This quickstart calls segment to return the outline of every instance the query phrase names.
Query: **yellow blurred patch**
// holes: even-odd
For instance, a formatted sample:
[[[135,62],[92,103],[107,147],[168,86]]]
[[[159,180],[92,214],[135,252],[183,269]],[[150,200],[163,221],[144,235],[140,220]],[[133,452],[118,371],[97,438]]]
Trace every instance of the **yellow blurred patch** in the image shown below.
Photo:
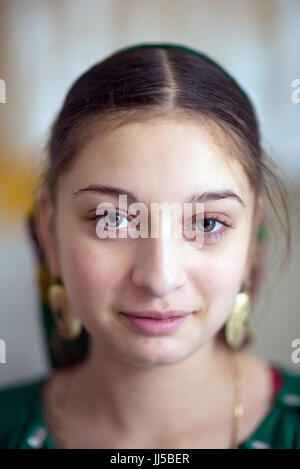
[[[28,156],[27,161],[20,161],[12,155],[8,158],[0,155],[0,210],[2,219],[1,224],[7,222],[9,223],[17,221],[24,218],[24,214],[28,211],[32,204],[34,195],[33,192],[36,186],[38,175],[34,168],[33,160]]]

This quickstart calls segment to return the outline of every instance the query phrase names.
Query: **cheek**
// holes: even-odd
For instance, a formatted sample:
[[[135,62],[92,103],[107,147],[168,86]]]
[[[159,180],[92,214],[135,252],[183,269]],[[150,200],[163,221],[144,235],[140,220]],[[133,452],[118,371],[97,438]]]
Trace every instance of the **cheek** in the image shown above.
[[[242,242],[227,247],[226,249],[206,253],[201,260],[201,265],[199,264],[197,268],[197,282],[198,292],[200,292],[203,299],[204,307],[208,313],[209,320],[216,321],[225,320],[229,314],[233,306],[236,294],[239,292],[245,270],[247,255],[247,246]]]
[[[222,257],[215,262],[213,266],[210,266],[208,278],[209,278],[208,285],[211,288],[218,294],[226,295],[227,291],[230,296],[230,293],[235,292],[239,288],[243,274],[244,268],[245,259],[240,256],[238,252],[232,252],[230,256],[226,256]]]
[[[115,291],[118,284],[118,277],[120,274],[120,269],[116,269],[116,259],[113,259],[114,254],[103,249],[99,249],[99,246],[89,246],[85,243],[81,243],[72,244],[68,243],[61,257],[64,282],[74,311],[80,316],[83,312],[88,315],[102,307],[111,303]]]

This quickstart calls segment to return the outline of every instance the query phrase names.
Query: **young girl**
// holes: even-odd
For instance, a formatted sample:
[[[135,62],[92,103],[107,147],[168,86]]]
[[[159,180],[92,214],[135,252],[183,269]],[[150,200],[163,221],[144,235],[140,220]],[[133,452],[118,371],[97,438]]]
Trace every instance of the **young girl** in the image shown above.
[[[0,446],[8,448],[300,448],[300,378],[281,365],[269,363],[246,352],[253,340],[249,326],[251,313],[262,282],[264,265],[265,201],[270,198],[269,179],[276,188],[287,211],[284,186],[268,164],[261,146],[257,121],[249,98],[230,75],[206,55],[178,44],[140,44],[116,52],[88,70],[73,84],[51,129],[46,170],[28,221],[39,254],[41,298],[46,336],[54,369],[50,377],[0,390]],[[169,216],[161,208],[175,204],[177,208],[171,220],[178,236],[170,232]],[[288,249],[290,242],[289,216],[286,211]]]

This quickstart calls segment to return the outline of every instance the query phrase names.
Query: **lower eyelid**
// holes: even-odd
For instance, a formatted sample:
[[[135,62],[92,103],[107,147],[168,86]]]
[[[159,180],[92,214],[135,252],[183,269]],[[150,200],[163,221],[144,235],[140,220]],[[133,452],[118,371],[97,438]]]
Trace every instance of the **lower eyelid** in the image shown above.
[[[223,220],[220,220],[219,218],[211,216],[212,217],[206,216],[203,218],[206,220],[214,220],[221,225],[221,229],[220,227],[217,231],[208,232],[204,232],[204,238],[208,239],[209,240],[217,240],[222,238],[226,236],[231,228],[233,227]]]
[[[229,227],[224,225],[222,228],[215,232],[206,233],[209,238],[214,238],[216,239],[224,237],[227,233],[229,229]]]

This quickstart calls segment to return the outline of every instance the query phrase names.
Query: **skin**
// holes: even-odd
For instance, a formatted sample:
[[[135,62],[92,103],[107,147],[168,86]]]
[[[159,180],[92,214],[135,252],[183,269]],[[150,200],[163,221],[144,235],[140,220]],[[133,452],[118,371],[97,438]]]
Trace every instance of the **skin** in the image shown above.
[[[38,230],[52,274],[62,278],[74,314],[78,316],[91,336],[90,355],[69,373],[72,385],[68,387],[68,398],[65,408],[63,427],[71,447],[143,447],[201,447],[230,447],[233,395],[232,373],[229,364],[230,352],[216,342],[215,337],[230,314],[237,294],[249,275],[253,251],[252,236],[262,217],[261,200],[255,212],[254,194],[243,169],[237,161],[229,160],[226,146],[217,142],[208,126],[191,120],[181,121],[169,118],[157,117],[143,122],[131,122],[103,135],[96,135],[85,144],[77,156],[76,164],[59,178],[56,207],[52,206],[47,191],[42,194]],[[210,200],[204,204],[205,219],[215,215],[230,225],[225,236],[215,239],[205,238],[202,247],[191,249],[191,242],[183,238],[100,239],[96,233],[96,223],[89,221],[100,202],[118,203],[118,199],[106,194],[87,192],[72,196],[74,192],[91,184],[105,184],[129,190],[150,210],[151,202],[187,202],[194,193],[226,188],[236,192],[244,202],[244,206],[234,199]],[[244,399],[249,403],[241,435],[245,438],[265,414],[269,406],[270,384],[265,365],[259,360],[239,352],[247,385]],[[183,326],[171,333],[154,336],[134,329],[119,313],[119,311],[178,309],[191,312]],[[50,411],[53,404],[54,382],[62,378],[56,371],[44,391],[44,406],[50,422]],[[227,228],[219,222],[211,230],[217,232]],[[81,432],[75,430],[80,424]]]

